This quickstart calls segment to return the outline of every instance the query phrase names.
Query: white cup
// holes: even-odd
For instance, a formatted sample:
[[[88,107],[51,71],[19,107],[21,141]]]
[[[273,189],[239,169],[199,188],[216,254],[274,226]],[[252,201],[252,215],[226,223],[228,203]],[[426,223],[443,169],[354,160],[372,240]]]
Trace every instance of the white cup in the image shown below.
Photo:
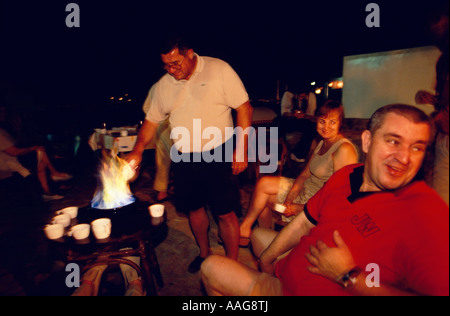
[[[111,225],[111,220],[108,218],[99,218],[101,219],[94,220],[91,224],[92,230],[94,234],[97,239],[104,239],[109,237],[111,233],[112,223]]]
[[[286,206],[282,205],[283,204],[276,203],[274,206],[274,210],[280,213],[284,213],[286,209]]]
[[[149,205],[149,209],[148,207],[151,216],[156,218],[164,215],[164,205],[162,204],[154,204],[150,206]]]
[[[75,219],[77,217],[78,213],[78,207],[74,206],[70,206],[72,207],[67,207],[60,210],[56,212],[58,215],[61,214],[69,214],[71,218],[71,219]]]
[[[61,238],[64,234],[64,226],[61,224],[49,224],[44,227],[44,232],[47,238],[52,240],[55,239]]]
[[[73,226],[68,233],[68,235],[73,237],[74,239],[79,240],[84,239],[88,237],[90,232],[90,225],[88,224],[80,224]]]
[[[68,214],[63,214],[65,213],[57,215],[52,218],[51,224],[61,224],[64,226],[62,227],[67,227],[70,225],[71,221],[71,216]]]
[[[128,136],[128,130],[121,130],[120,132],[120,136],[124,137],[127,136]]]

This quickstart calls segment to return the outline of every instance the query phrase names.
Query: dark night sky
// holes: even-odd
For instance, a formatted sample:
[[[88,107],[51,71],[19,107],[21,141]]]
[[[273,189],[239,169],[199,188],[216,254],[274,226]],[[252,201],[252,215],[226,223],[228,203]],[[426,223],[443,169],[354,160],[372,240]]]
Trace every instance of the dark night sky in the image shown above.
[[[404,1],[393,0],[389,1],[308,1],[223,1],[202,3],[197,1],[171,2],[140,1],[132,0],[124,1],[74,0],[81,8],[81,28],[67,28],[65,24],[65,6],[72,1],[28,1],[0,0],[0,35],[2,39],[2,66],[0,77],[1,84],[30,94],[35,102],[56,106],[63,104],[96,103],[106,99],[110,96],[128,92],[139,104],[143,101],[150,86],[162,75],[158,53],[155,49],[155,44],[158,39],[172,29],[182,29],[194,35],[195,50],[200,54],[222,58],[231,64],[242,78],[252,99],[275,97],[276,81],[294,78],[300,81],[323,80],[342,75],[342,56],[427,45],[431,43],[426,30],[427,12],[441,1],[434,0]],[[381,28],[368,28],[365,24],[365,6],[371,2],[376,2],[380,6]],[[191,8],[186,3],[194,3]]]

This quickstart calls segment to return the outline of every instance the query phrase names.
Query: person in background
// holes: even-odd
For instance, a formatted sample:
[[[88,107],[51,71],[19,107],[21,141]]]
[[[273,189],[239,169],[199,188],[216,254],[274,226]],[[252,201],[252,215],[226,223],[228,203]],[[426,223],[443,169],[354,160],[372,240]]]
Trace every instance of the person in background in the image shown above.
[[[441,196],[445,200],[448,205],[449,201],[449,30],[448,1],[444,8],[433,22],[431,28],[437,46],[441,50],[442,54],[437,63],[436,68],[436,111],[432,114],[435,125],[438,132],[435,145],[435,153],[433,173],[433,181],[432,186]]]
[[[283,116],[289,115],[295,111],[295,109],[298,109],[298,94],[289,90],[286,90],[283,94],[281,101],[281,115]]]
[[[309,150],[313,141],[318,135],[316,131],[315,119],[314,115],[317,105],[317,100],[313,92],[306,92],[298,93],[287,90],[283,95],[281,102],[281,116],[279,116],[274,120],[274,124],[279,127],[279,136],[282,138],[283,142],[287,142],[287,134],[294,132],[301,132],[301,138],[291,151],[290,158],[293,160],[300,163],[304,163],[307,159],[309,154]],[[294,91],[296,89],[290,89]]]
[[[251,237],[263,241],[269,246],[259,253],[261,273],[247,266],[218,255],[210,256],[202,265],[202,279],[208,294],[213,295],[386,295],[449,295],[449,216],[448,205],[423,181],[414,180],[422,164],[426,150],[433,138],[431,118],[413,106],[395,104],[382,107],[373,114],[368,129],[362,133],[362,147],[366,155],[364,165],[359,164],[347,166],[336,172],[315,196],[309,200],[303,211],[273,239],[266,230],[257,228]]]
[[[291,151],[290,158],[295,161],[300,163],[304,163],[307,159],[310,152],[309,150],[314,141],[318,135],[315,129],[315,113],[317,109],[317,99],[315,93],[310,90],[299,95],[299,111],[294,111],[293,116],[298,120],[297,124],[301,127],[300,131],[303,133],[300,140]]]
[[[318,144],[304,169],[295,180],[284,177],[265,176],[257,182],[248,212],[240,226],[241,245],[244,246],[248,244],[253,224],[258,219],[259,227],[270,228],[272,224],[272,210],[275,203],[285,204],[286,209],[282,216],[287,221],[291,221],[294,216],[300,213],[307,202],[324,184],[334,172],[349,164],[354,164],[358,162],[358,152],[354,145],[341,134],[340,130],[344,116],[343,105],[336,101],[326,101],[316,112],[317,122],[316,129],[322,139]]]
[[[0,179],[10,178],[15,173],[20,174],[23,178],[27,178],[34,173],[37,177],[42,189],[44,201],[58,200],[64,198],[63,196],[53,193],[50,188],[47,173],[50,173],[50,178],[56,182],[69,180],[73,177],[66,173],[60,172],[53,166],[44,147],[38,145],[26,147],[19,147],[10,132],[14,128],[10,126],[13,118],[2,116],[2,121],[0,127]],[[1,110],[2,114],[8,112]]]
[[[445,200],[448,205],[449,201],[449,20],[448,13],[449,11],[448,2],[442,8],[434,11],[429,20],[431,35],[435,44],[442,53],[436,65],[436,81],[435,94],[433,95],[427,91],[423,90],[419,90],[416,94],[416,103],[430,105],[434,106],[434,112],[431,114],[437,133],[434,145],[433,167],[430,179],[428,182],[440,195]]]
[[[205,208],[208,204],[210,210],[218,219],[219,233],[224,245],[227,256],[233,260],[237,260],[239,247],[239,224],[236,213],[240,208],[239,189],[234,175],[238,175],[247,168],[248,135],[237,137],[236,148],[243,151],[228,152],[226,143],[232,141],[234,136],[225,131],[233,127],[232,110],[236,111],[236,125],[244,130],[251,126],[252,110],[246,90],[238,75],[226,62],[216,58],[198,56],[184,38],[174,37],[160,50],[163,66],[167,73],[156,83],[154,95],[150,102],[150,107],[133,151],[127,156],[127,161],[136,166],[140,164],[144,149],[154,136],[157,128],[161,122],[168,118],[172,132],[174,144],[171,154],[184,157],[175,163],[172,156],[175,181],[175,202],[177,210],[184,212],[188,215],[190,226],[200,250],[199,254],[187,268],[190,273],[198,272],[203,261],[210,253],[210,248],[208,232],[210,221]],[[202,138],[203,130],[209,127],[220,128],[221,137],[215,137],[214,140]],[[223,153],[221,161],[206,161],[205,156],[211,157],[213,152]],[[176,133],[177,130],[189,131],[187,137]],[[194,133],[199,128],[200,133]]]

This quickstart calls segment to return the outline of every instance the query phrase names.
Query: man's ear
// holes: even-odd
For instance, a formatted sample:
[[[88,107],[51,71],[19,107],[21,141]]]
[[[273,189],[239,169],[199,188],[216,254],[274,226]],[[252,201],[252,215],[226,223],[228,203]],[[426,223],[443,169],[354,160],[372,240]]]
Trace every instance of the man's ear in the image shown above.
[[[194,50],[192,49],[188,49],[187,53],[187,57],[190,59],[193,59],[194,57]]]
[[[372,136],[369,130],[365,130],[362,134],[361,136],[362,142],[362,148],[363,152],[367,154],[372,140]]]

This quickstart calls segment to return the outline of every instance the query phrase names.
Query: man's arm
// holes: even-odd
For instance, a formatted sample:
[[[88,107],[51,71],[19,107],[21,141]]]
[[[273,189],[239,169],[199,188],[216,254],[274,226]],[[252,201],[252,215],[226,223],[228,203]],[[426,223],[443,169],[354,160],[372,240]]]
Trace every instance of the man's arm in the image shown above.
[[[332,236],[337,247],[329,247],[319,239],[315,245],[310,245],[310,253],[306,254],[306,258],[313,265],[307,268],[312,273],[317,274],[327,278],[332,281],[337,282],[341,281],[346,274],[353,270],[356,266],[352,255],[349,249],[339,233],[335,231]],[[352,295],[367,296],[402,296],[415,295],[416,293],[407,292],[381,283],[376,287],[370,287],[366,285],[367,272],[361,271],[355,278],[346,290]]]
[[[237,115],[236,119],[236,123],[237,127],[241,127],[244,132],[243,138],[239,134],[237,138],[236,149],[234,154],[232,167],[234,176],[243,172],[247,168],[248,164],[248,133],[245,133],[246,129],[251,126],[252,122],[252,117],[253,109],[249,101],[247,101],[236,109]],[[242,153],[239,151],[243,149]]]
[[[155,123],[145,120],[139,132],[137,140],[132,152],[127,155],[126,158],[127,162],[131,164],[133,168],[137,168],[140,164],[142,160],[142,156],[144,151],[146,147],[150,142],[153,138],[156,132],[156,130],[159,124]]]
[[[35,146],[23,148],[20,148],[15,146],[11,146],[11,147],[4,149],[4,152],[12,156],[22,156],[34,151],[40,150],[44,151],[45,149],[41,146]]]
[[[296,216],[293,221],[283,228],[277,236],[272,242],[266,250],[264,250],[260,257],[261,269],[265,272],[269,273],[273,273],[274,269],[274,264],[277,258],[288,251],[295,247],[300,241],[303,236],[308,235],[311,229],[316,226],[310,222],[306,216],[304,212],[303,212]]]

